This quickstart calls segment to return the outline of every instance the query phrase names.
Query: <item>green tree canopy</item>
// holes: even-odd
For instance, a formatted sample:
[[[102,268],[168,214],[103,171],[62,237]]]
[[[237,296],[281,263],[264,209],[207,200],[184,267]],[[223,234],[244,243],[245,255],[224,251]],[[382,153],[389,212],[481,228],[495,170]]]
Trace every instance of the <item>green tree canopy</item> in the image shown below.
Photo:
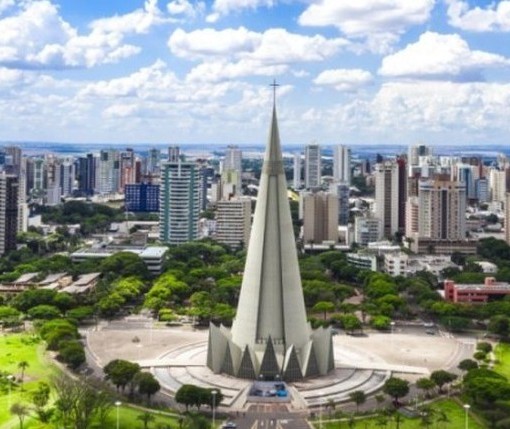
[[[438,387],[440,392],[442,392],[442,390],[443,386],[452,382],[457,379],[457,375],[447,371],[443,370],[436,370],[431,373],[430,378]]]
[[[116,359],[109,362],[103,369],[105,375],[105,379],[110,381],[119,389],[120,387],[123,391],[126,386],[133,381],[135,376],[140,372],[140,366],[135,363],[120,359]]]
[[[395,377],[390,377],[385,383],[383,387],[383,392],[389,396],[391,396],[396,402],[400,398],[406,396],[409,392],[409,382],[405,380]]]

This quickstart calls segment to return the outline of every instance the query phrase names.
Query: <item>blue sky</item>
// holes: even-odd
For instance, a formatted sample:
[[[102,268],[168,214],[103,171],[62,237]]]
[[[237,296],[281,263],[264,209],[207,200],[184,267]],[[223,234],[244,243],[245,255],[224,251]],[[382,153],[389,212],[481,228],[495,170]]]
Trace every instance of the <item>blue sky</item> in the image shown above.
[[[496,1],[446,0],[225,0],[0,0],[0,141],[44,141],[89,143],[252,144],[265,143],[272,100],[270,84],[274,78],[280,83],[277,103],[283,144],[306,144],[314,140],[322,144],[462,144],[488,147],[509,142],[510,125],[510,0]]]

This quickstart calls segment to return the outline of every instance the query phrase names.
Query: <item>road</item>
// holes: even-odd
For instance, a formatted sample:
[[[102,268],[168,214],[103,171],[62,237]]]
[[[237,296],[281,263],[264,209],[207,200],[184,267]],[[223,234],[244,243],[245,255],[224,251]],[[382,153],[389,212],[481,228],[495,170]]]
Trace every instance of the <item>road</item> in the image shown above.
[[[264,404],[252,405],[246,413],[239,414],[233,421],[237,424],[237,429],[310,429],[310,426],[307,422],[304,413],[290,413],[285,405]]]

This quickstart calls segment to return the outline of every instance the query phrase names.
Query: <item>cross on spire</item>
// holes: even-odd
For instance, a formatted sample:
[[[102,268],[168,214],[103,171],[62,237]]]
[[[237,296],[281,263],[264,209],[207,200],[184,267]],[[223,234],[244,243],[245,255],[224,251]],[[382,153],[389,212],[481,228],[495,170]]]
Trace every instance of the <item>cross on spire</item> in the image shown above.
[[[276,89],[281,85],[275,82],[277,81],[274,79],[272,84],[269,85],[273,88],[273,105],[275,105],[276,99]]]

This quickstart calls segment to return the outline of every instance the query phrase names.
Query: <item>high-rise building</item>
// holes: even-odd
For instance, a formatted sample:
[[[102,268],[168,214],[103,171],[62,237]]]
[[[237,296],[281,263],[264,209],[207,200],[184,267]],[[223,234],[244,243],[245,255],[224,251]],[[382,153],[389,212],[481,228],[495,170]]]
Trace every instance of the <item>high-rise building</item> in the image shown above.
[[[201,195],[202,185],[201,172],[199,168],[195,163],[185,162],[179,159],[177,162],[168,162],[162,164],[160,191],[160,219],[159,223],[160,231],[160,241],[171,244],[180,244],[198,239],[198,226],[201,203]]]
[[[134,212],[159,212],[160,208],[159,204],[160,202],[160,186],[144,183],[139,183],[135,184],[127,184],[125,187],[125,207],[127,211]]]
[[[459,163],[452,168],[451,173],[451,180],[461,182],[465,184],[466,190],[466,196],[467,200],[475,199],[476,195],[475,188],[475,181],[478,177],[477,170],[478,172],[478,167],[467,164]]]
[[[489,189],[488,180],[485,178],[480,178],[475,180],[475,191],[476,199],[477,199],[479,203],[485,203],[489,201]]]
[[[64,197],[71,196],[74,189],[75,171],[75,164],[69,159],[64,159],[60,164],[60,179],[59,179],[61,195]]]
[[[232,196],[240,196],[242,193],[242,152],[236,145],[228,145],[222,164],[221,177],[222,185],[225,187],[230,187],[231,189]]]
[[[334,147],[333,160],[333,177],[335,182],[341,182],[346,183],[350,186],[351,180],[351,149],[343,145],[338,145]]]
[[[108,149],[106,150],[101,150],[96,166],[96,192],[100,194],[105,194],[118,192],[120,188],[120,166],[119,151],[112,149]]]
[[[225,373],[239,378],[294,381],[313,376],[324,375],[334,369],[334,358],[330,328],[312,330],[307,320],[289,204],[275,108],[262,171],[252,230],[237,310],[231,330],[223,326],[210,325],[207,359],[207,366],[215,373]]]
[[[124,191],[126,185],[136,183],[136,176],[137,176],[135,155],[133,149],[128,148],[124,151],[120,153],[120,168],[119,166],[120,173],[120,190]]]
[[[305,147],[305,188],[309,189],[321,187],[321,152],[319,144],[312,144]]]
[[[506,175],[506,171],[503,171],[492,168],[489,172],[489,181],[490,197],[491,201],[496,202],[504,202],[506,199],[506,194],[507,190],[506,183],[507,178]]]
[[[338,183],[330,183],[330,192],[335,195],[336,195],[338,203],[338,225],[347,225],[349,222],[349,209],[350,211],[349,202],[350,188],[348,184],[349,183],[342,182]]]
[[[168,162],[178,162],[180,159],[180,147],[176,145],[172,146],[169,146],[168,151]]]
[[[398,183],[398,230],[401,234],[405,234],[406,224],[406,203],[408,194],[407,191],[407,163],[405,157],[397,157],[396,161],[397,165]]]
[[[374,173],[375,177],[375,216],[382,221],[382,232],[384,237],[389,238],[399,231],[399,167],[397,163],[393,161],[384,161],[386,162],[376,164]]]
[[[303,237],[304,243],[311,243],[320,244],[326,241],[338,242],[338,199],[335,194],[323,192],[307,193],[303,195]]]
[[[3,149],[6,156],[8,160],[7,165],[12,168],[6,171],[10,174],[14,174],[18,175],[20,173],[20,169],[22,162],[22,149],[17,146],[7,146],[3,148]]]
[[[508,245],[509,243],[510,245],[510,192],[506,193],[505,210],[505,239]]]
[[[418,191],[416,195],[409,196],[407,200],[406,207],[406,227],[405,234],[407,238],[412,238],[418,234],[419,230],[419,202]]]
[[[466,207],[466,188],[465,183],[455,181],[451,181],[449,175],[437,175],[432,179],[421,181],[419,187],[419,198],[418,233],[420,237],[436,240],[464,240],[466,237],[466,221],[465,217]]]
[[[412,175],[412,167],[420,165],[420,157],[432,156],[432,148],[425,145],[421,144],[419,145],[413,145],[409,147],[408,152],[408,160],[407,158],[409,169],[409,175]]]
[[[27,192],[31,195],[35,197],[41,197],[44,195],[47,184],[47,180],[45,160],[42,158],[27,158]]]
[[[18,177],[15,175],[6,174],[5,172],[0,172],[0,255],[3,255],[8,252],[16,249],[16,237],[18,230],[19,196],[19,186]]]
[[[301,177],[302,164],[301,155],[300,153],[296,153],[295,155],[294,153],[293,164],[293,189],[296,190],[300,189],[301,187],[302,182]]]
[[[232,145],[228,145],[223,162],[223,170],[233,170],[241,172],[242,170],[242,152],[238,146]]]
[[[356,216],[354,224],[354,241],[358,244],[365,246],[372,242],[378,242],[382,237],[382,224],[380,219],[373,217],[368,217]]]
[[[149,150],[146,163],[146,168],[144,173],[149,176],[159,175],[160,169],[161,159],[161,153],[159,149],[153,148]]]
[[[78,158],[78,189],[81,194],[88,196],[93,195],[96,187],[96,159],[93,154],[90,153],[83,157]]]
[[[233,249],[246,248],[249,242],[251,227],[251,198],[242,198],[220,201],[216,204],[217,209],[216,214],[216,240],[227,245]]]

